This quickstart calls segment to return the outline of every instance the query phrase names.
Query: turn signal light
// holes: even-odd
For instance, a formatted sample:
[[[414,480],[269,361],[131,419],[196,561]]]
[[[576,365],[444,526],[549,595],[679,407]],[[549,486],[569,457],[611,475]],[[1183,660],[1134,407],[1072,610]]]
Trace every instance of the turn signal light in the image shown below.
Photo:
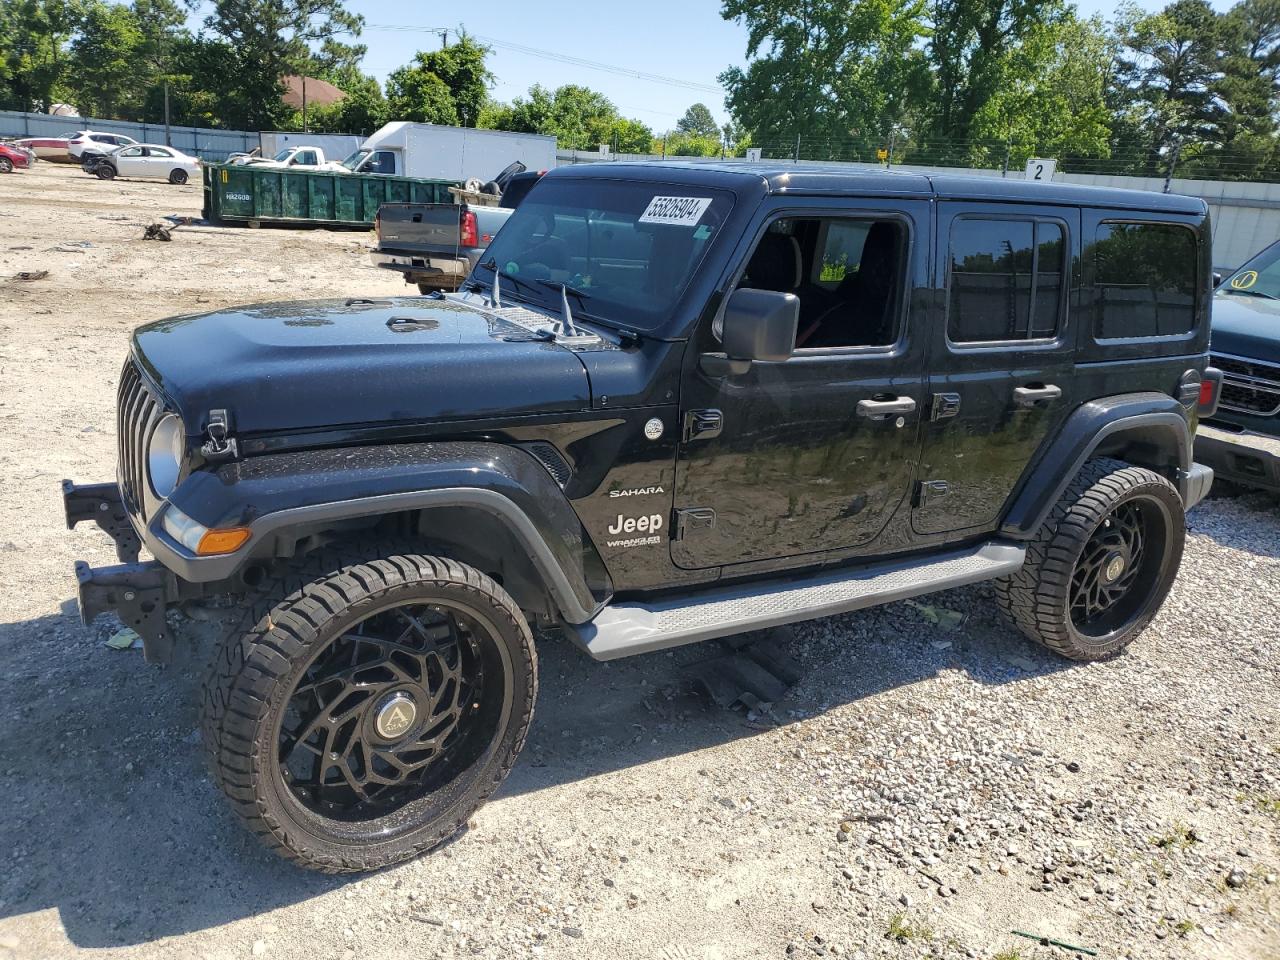
[[[197,555],[205,556],[231,553],[243,546],[250,538],[252,532],[246,527],[236,527],[232,528],[214,529],[209,530],[201,537],[196,550]]]

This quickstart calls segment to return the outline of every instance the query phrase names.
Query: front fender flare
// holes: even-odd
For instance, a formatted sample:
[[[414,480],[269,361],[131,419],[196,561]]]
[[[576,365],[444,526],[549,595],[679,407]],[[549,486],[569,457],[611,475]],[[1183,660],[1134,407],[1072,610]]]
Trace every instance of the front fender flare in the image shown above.
[[[442,442],[307,451],[258,457],[191,474],[151,520],[145,541],[155,556],[184,579],[203,583],[231,578],[252,556],[273,555],[272,544],[292,529],[335,521],[425,509],[457,507],[482,511],[498,518],[525,550],[564,619],[575,624],[588,621],[610,597],[613,588],[601,558],[561,489],[537,459],[518,447],[488,442]],[[218,557],[195,557],[163,531],[163,514],[170,504],[207,527],[249,526],[253,536],[237,553]]]

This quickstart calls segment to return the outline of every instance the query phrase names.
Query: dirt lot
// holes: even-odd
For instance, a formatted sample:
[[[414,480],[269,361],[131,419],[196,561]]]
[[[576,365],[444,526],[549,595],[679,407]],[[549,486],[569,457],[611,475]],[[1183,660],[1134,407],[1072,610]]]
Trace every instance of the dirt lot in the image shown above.
[[[0,477],[0,786],[0,959],[74,956],[348,958],[565,956],[675,959],[785,956],[1059,958],[1075,955],[1012,934],[1021,929],[1097,950],[1100,958],[1280,958],[1280,512],[1263,496],[1215,499],[1194,511],[1183,573],[1161,616],[1124,658],[1101,666],[1072,666],[1024,643],[996,619],[986,586],[928,599],[967,618],[957,629],[932,625],[921,608],[905,604],[799,626],[787,646],[805,676],[771,714],[747,715],[707,705],[681,673],[705,648],[596,666],[557,641],[542,646],[542,699],[528,747],[506,786],[456,842],[432,857],[369,877],[333,879],[303,873],[263,852],[238,825],[203,771],[196,735],[196,686],[218,624],[188,621],[180,661],[163,671],[103,645],[114,624],[82,628],[75,613],[72,561],[114,562],[105,535],[63,528],[58,480],[106,480],[114,469],[114,388],[131,327],[151,319],[245,301],[405,292],[366,263],[367,234],[181,227],[170,244],[142,241],[143,227],[165,215],[199,215],[200,187],[93,179],[41,163],[33,173],[0,178]],[[48,269],[47,280],[11,282],[16,272]]]

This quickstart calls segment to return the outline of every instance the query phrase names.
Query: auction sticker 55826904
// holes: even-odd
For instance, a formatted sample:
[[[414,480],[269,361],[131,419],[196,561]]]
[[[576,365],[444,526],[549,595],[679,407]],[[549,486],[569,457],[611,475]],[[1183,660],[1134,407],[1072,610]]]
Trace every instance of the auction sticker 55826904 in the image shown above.
[[[638,223],[652,223],[691,226],[696,225],[713,200],[711,198],[665,196],[655,196],[639,219]]]

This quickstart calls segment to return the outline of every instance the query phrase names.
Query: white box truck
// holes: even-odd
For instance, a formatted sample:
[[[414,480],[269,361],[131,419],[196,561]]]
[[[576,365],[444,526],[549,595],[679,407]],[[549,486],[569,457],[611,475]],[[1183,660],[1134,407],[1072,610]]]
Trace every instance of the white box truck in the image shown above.
[[[364,141],[359,150],[342,162],[352,172],[459,181],[474,179],[487,182],[515,161],[522,162],[529,171],[551,170],[556,164],[556,138],[551,136],[398,121],[386,124]]]

